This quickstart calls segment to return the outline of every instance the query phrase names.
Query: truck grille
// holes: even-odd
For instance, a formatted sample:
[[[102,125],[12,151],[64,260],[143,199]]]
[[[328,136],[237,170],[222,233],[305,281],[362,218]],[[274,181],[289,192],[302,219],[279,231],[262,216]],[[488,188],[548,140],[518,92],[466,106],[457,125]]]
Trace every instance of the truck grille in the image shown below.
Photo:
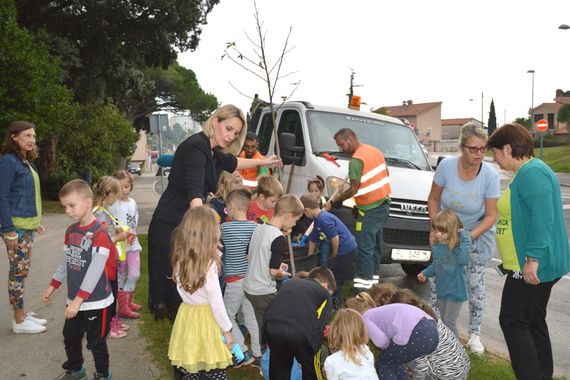
[[[404,230],[400,229],[394,229],[384,228],[383,239],[386,244],[393,245],[421,246],[425,246],[429,245],[429,232],[423,231]]]
[[[428,211],[427,202],[423,201],[418,201],[399,199],[392,199],[390,206],[390,215],[391,217],[421,220],[429,220],[429,216]]]

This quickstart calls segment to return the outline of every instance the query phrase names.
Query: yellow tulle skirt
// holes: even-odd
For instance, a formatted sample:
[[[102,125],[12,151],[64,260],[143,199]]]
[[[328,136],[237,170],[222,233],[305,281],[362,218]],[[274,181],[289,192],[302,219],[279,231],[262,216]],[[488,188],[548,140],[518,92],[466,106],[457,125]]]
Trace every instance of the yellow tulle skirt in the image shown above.
[[[197,305],[182,303],[178,311],[173,327],[170,340],[168,355],[172,365],[185,368],[188,372],[195,373],[203,370],[208,371],[214,369],[224,369],[232,364],[232,356],[230,352],[223,342],[221,330],[215,320],[209,304]]]

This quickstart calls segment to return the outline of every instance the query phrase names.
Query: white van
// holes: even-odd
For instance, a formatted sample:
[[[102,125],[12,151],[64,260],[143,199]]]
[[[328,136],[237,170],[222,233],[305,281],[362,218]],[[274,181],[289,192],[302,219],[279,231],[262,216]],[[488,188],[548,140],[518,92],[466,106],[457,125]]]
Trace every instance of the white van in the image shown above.
[[[413,130],[398,119],[378,114],[348,109],[313,105],[307,102],[286,102],[279,106],[276,114],[284,177],[282,181],[285,188],[289,188],[290,193],[301,195],[307,191],[307,180],[318,174],[326,180],[326,191],[329,196],[348,173],[349,156],[340,152],[333,137],[340,128],[352,128],[361,142],[377,147],[383,152],[388,166],[392,191],[389,217],[384,227],[382,263],[401,263],[403,270],[409,275],[417,275],[431,259],[429,243],[429,224],[427,201],[433,178],[433,170],[424,151]],[[250,128],[259,136],[259,150],[264,155],[276,153],[271,112],[269,106],[257,110],[253,116]],[[351,212],[354,200],[346,200],[341,208],[332,211],[354,232],[355,220]],[[326,153],[336,157],[336,161],[325,158]],[[289,179],[292,170],[293,178]]]

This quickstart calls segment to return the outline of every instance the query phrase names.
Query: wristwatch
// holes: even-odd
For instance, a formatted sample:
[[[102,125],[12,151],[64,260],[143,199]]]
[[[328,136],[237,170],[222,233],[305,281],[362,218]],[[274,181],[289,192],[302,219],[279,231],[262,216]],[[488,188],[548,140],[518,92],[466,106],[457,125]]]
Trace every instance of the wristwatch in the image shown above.
[[[539,259],[527,256],[526,258],[526,262],[528,263],[530,262],[534,262],[539,263],[540,261]]]

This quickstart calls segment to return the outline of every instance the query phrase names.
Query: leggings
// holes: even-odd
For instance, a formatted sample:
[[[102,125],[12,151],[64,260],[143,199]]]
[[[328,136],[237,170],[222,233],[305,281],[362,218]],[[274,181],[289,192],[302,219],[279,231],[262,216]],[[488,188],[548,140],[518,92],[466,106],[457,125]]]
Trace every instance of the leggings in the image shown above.
[[[201,371],[197,373],[191,373],[187,371],[181,367],[174,367],[174,379],[177,380],[227,380],[227,375],[225,369],[215,369],[208,371]]]
[[[131,251],[126,251],[126,261],[120,261],[118,267],[118,281],[119,289],[128,292],[134,292],[136,284],[140,276],[140,250],[135,250]]]
[[[34,237],[34,230],[16,229],[18,236],[18,245],[16,249],[7,249],[9,262],[8,287],[9,300],[11,307],[15,310],[24,308],[24,301],[23,297],[24,291],[24,281],[27,277],[30,266],[30,262]]]

